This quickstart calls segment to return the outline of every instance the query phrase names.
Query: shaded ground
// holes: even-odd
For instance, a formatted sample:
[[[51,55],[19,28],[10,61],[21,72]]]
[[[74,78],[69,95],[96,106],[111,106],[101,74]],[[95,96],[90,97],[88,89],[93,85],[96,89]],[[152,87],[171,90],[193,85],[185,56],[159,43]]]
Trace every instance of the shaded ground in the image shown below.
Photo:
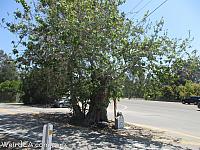
[[[0,115],[0,149],[4,150],[10,149],[14,150],[15,149],[32,149],[41,149],[40,147],[36,148],[36,147],[25,148],[17,147],[7,148],[9,147],[2,147],[2,142],[16,142],[18,143],[22,141],[24,143],[29,144],[29,146],[36,146],[41,143],[43,124],[50,122],[54,125],[53,143],[62,145],[57,145],[52,149],[75,149],[73,150],[82,149],[114,149],[112,150],[119,149],[144,150],[160,150],[164,149],[177,150],[183,150],[189,148],[179,146],[178,139],[174,139],[170,137],[165,137],[163,133],[147,129],[140,128],[135,126],[128,126],[127,129],[118,131],[109,129],[100,131],[100,130],[91,129],[80,127],[75,126],[67,124],[69,118],[64,114],[12,114],[8,115]],[[64,121],[66,123],[60,123]]]

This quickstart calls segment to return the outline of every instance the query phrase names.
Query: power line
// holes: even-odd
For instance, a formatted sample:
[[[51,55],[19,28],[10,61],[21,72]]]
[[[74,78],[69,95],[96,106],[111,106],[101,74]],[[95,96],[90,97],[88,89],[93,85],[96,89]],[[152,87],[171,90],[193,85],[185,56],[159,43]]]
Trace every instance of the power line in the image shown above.
[[[130,11],[131,12],[139,6],[144,0],[140,0]]]
[[[144,19],[146,19],[151,15],[163,5],[169,0],[166,0],[164,1],[152,11],[146,16],[145,17]],[[141,23],[140,21],[137,25]],[[132,17],[132,19],[133,19],[133,18]]]
[[[163,5],[169,0],[166,0],[162,3],[151,12],[144,18],[146,19],[147,18],[151,15]]]
[[[132,19],[139,13],[149,4],[153,1],[151,0],[149,0],[143,7],[138,10],[139,11],[133,12],[135,13],[132,17]]]

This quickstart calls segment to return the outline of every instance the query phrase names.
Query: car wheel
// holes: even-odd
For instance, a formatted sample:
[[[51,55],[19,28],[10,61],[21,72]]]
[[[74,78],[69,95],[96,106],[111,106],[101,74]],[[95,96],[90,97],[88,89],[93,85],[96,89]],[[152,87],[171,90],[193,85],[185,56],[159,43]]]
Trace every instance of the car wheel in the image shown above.
[[[200,101],[198,104],[198,108],[200,109]]]
[[[185,101],[182,101],[182,104],[185,104]]]
[[[63,104],[59,104],[59,108],[63,108],[64,105]]]

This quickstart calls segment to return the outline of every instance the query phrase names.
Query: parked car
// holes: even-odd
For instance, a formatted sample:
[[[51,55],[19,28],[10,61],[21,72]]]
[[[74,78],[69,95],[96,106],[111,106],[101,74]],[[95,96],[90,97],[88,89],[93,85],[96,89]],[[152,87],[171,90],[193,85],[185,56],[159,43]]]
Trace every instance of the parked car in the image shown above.
[[[69,99],[70,98],[64,97],[63,97],[59,99],[54,101],[53,106],[53,107],[60,108],[64,108],[71,107],[71,105]]]
[[[200,101],[200,96],[192,96],[190,97],[182,100],[183,105],[184,104],[187,104],[185,103],[189,104],[193,103],[194,104],[198,104]]]
[[[200,108],[200,101],[197,106],[198,106],[199,110]]]

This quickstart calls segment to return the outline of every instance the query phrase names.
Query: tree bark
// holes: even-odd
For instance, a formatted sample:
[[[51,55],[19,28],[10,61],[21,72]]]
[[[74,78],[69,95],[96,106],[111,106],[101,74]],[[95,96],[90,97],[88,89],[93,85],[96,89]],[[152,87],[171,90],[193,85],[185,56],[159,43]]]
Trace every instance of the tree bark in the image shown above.
[[[106,122],[108,121],[107,114],[107,108],[109,104],[108,94],[107,89],[104,85],[103,87],[99,89],[99,90],[91,99],[90,103],[89,110],[86,116],[86,123],[90,125],[93,124],[104,121]]]
[[[95,105],[91,105],[89,109],[89,111],[87,115],[86,116],[86,123],[91,124],[93,124],[103,121],[107,122],[108,121],[107,114],[107,106],[103,106],[102,105],[100,109],[100,107]],[[103,103],[101,104],[103,105]]]
[[[80,121],[84,119],[84,115],[82,111],[81,110],[80,105],[79,107],[78,102],[75,96],[72,95],[72,99],[71,102],[73,110],[73,117],[75,120],[79,120]]]

